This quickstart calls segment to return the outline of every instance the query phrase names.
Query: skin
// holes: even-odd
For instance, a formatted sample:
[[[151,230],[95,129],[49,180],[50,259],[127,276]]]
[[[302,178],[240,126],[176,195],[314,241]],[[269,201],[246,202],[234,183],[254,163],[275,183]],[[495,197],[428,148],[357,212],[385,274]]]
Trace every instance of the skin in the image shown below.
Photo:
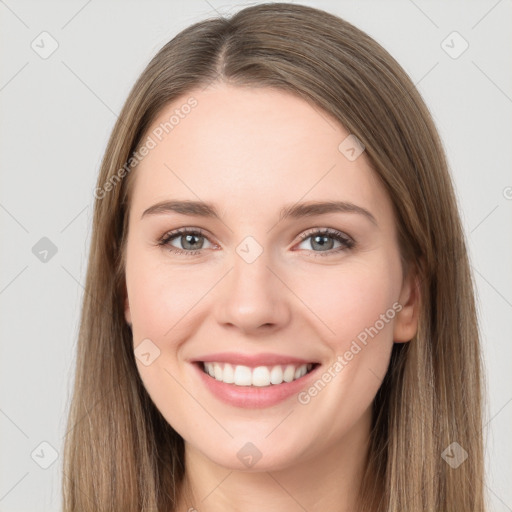
[[[146,338],[159,348],[161,354],[147,367],[137,359],[139,374],[154,403],[172,427],[186,440],[186,488],[192,497],[182,499],[177,510],[220,511],[352,511],[365,462],[371,418],[371,404],[387,369],[393,342],[408,342],[416,333],[418,312],[417,282],[412,274],[403,278],[391,201],[364,154],[351,162],[337,148],[349,133],[327,114],[292,94],[267,88],[252,89],[216,84],[204,90],[192,91],[166,107],[152,125],[148,134],[193,96],[199,104],[138,164],[130,213],[127,252],[125,317],[132,326],[134,349]],[[403,307],[307,405],[292,397],[270,408],[242,409],[221,402],[206,389],[189,360],[212,352],[274,353],[290,355],[321,363],[320,375],[346,352],[360,333],[372,325],[396,302]],[[279,209],[286,204],[317,200],[349,201],[372,212],[378,225],[358,213],[337,213],[279,221]],[[149,206],[170,199],[202,200],[216,204],[222,220],[169,213],[140,217]],[[178,236],[165,247],[157,243],[169,231],[182,228],[201,228],[207,237],[193,240],[201,253],[191,256],[170,253],[170,248],[189,249],[185,238]],[[328,254],[315,244],[312,236],[301,241],[299,234],[330,227],[356,240],[355,248],[336,251],[342,244],[328,237]],[[253,263],[246,262],[235,250],[247,236],[252,236],[264,251]],[[236,454],[249,441],[263,454],[253,467],[245,467]]]

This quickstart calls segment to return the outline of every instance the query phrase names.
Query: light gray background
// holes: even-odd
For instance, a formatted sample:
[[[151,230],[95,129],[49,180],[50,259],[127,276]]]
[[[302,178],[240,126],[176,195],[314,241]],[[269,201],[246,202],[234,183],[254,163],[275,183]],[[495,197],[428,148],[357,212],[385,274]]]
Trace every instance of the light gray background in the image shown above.
[[[1,161],[0,222],[3,237],[0,265],[0,450],[0,511],[56,511],[60,509],[61,453],[72,379],[80,307],[87,261],[95,180],[110,131],[133,82],[160,47],[186,26],[210,16],[233,12],[251,3],[215,0],[167,1],[84,1],[48,2],[0,0],[0,104],[1,112],[0,157]],[[373,36],[401,63],[418,87],[433,114],[447,151],[468,238],[477,291],[489,395],[485,428],[489,499],[495,512],[512,511],[512,443],[509,437],[512,423],[511,334],[512,305],[511,230],[512,190],[511,160],[512,126],[512,29],[512,4],[510,0],[461,2],[408,0],[398,1],[331,1],[301,2],[338,14]],[[51,56],[43,60],[30,46],[46,30],[60,45]],[[469,48],[455,60],[440,45],[455,30],[469,43]],[[49,237],[59,251],[44,264],[31,251],[40,238]],[[40,442],[48,442],[59,456],[47,470],[40,467],[51,462],[52,449]]]

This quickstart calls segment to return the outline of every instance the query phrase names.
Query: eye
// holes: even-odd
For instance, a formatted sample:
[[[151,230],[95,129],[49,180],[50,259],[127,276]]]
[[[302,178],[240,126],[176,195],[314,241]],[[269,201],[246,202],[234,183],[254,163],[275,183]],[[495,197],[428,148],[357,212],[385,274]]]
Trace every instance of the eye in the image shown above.
[[[303,245],[308,239],[312,239],[309,243],[312,249],[304,248],[311,251],[317,256],[327,256],[345,250],[353,248],[356,245],[353,239],[341,232],[330,228],[320,229],[314,228],[300,235]],[[206,240],[211,243],[201,229],[197,228],[182,228],[166,233],[158,242],[159,246],[167,247],[170,252],[190,256],[200,254],[204,248],[204,241]],[[177,243],[182,247],[177,247],[172,243]],[[333,246],[338,243],[338,247]]]
[[[167,232],[164,236],[157,244],[161,246],[167,246],[170,252],[191,256],[199,253],[204,248],[203,245],[204,240],[208,240],[200,228],[182,228],[168,233]],[[172,242],[176,242],[180,244],[182,248],[176,247],[170,243]]]
[[[315,228],[300,235],[302,241],[301,244],[305,243],[308,239],[312,240],[308,242],[312,249],[316,256],[325,256],[345,250],[353,248],[356,245],[353,239],[341,232],[330,228],[320,229]],[[333,247],[337,241],[340,245],[335,248]]]

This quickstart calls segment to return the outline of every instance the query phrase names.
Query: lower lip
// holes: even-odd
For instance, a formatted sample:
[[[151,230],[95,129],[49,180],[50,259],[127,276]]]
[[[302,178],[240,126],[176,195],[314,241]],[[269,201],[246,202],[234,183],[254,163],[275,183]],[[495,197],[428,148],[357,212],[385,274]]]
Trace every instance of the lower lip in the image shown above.
[[[261,408],[270,407],[279,403],[297,394],[306,387],[318,369],[319,365],[313,368],[310,372],[298,379],[288,383],[284,382],[281,384],[262,387],[252,386],[237,386],[233,384],[229,384],[219,381],[205,373],[202,368],[202,363],[194,363],[193,365],[198,373],[203,382],[213,395],[225,403],[240,408]]]

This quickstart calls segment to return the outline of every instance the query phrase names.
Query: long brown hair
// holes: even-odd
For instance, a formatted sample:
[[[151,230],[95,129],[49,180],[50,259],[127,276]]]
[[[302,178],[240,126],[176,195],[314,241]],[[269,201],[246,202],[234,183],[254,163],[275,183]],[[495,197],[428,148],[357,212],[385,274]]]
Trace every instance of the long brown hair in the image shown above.
[[[184,477],[184,442],[158,411],[141,383],[134,359],[132,334],[124,319],[125,282],[124,259],[131,186],[136,171],[127,166],[156,117],[168,103],[182,95],[218,80],[238,86],[272,87],[297,95],[331,115],[366,146],[366,155],[393,202],[403,264],[414,266],[420,279],[421,307],[418,334],[408,343],[395,344],[387,374],[374,401],[373,420],[367,466],[361,488],[361,507],[374,512],[483,511],[482,383],[479,338],[472,281],[463,232],[443,147],[427,107],[409,77],[393,58],[368,35],[337,16],[309,7],[281,2],[248,7],[229,18],[217,18],[199,22],[182,31],[157,53],[134,85],[111,134],[98,177],[91,243],[78,343],[74,392],[70,407],[63,468],[64,511],[174,511]],[[441,454],[456,441],[470,456],[456,468],[446,462]]]

